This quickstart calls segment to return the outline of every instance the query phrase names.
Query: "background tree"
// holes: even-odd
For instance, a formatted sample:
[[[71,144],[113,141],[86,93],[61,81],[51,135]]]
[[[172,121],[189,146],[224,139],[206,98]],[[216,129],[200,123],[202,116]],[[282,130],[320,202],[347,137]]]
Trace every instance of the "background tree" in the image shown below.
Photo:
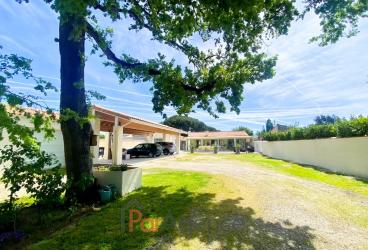
[[[317,116],[314,120],[316,125],[320,125],[333,124],[339,121],[340,120],[341,120],[338,116],[334,115],[319,115],[321,116]]]
[[[2,170],[0,181],[5,184],[5,188],[8,193],[8,197],[4,211],[0,209],[3,213],[11,214],[14,233],[16,230],[16,207],[17,193],[21,188],[25,189],[28,195],[35,199],[35,204],[40,205],[47,206],[59,204],[61,200],[61,194],[65,191],[65,186],[62,180],[63,176],[59,170],[60,164],[54,155],[47,153],[41,149],[41,145],[36,135],[41,132],[45,139],[52,139],[54,130],[52,124],[57,118],[49,107],[43,105],[39,97],[19,92],[15,92],[11,87],[8,80],[17,77],[22,77],[28,79],[32,79],[35,83],[34,89],[39,91],[45,95],[50,90],[56,91],[52,84],[32,74],[31,64],[31,60],[13,54],[7,55],[1,53],[2,48],[0,45],[0,140],[1,144],[0,153],[0,163]],[[8,221],[1,221],[5,225]],[[37,110],[30,109],[33,107],[37,108]],[[46,172],[45,168],[50,168]],[[28,109],[24,109],[25,105]]]
[[[208,126],[203,122],[197,119],[186,116],[183,116],[175,115],[165,119],[162,123],[162,124],[186,131],[196,132],[209,131],[217,131],[215,128]]]
[[[84,190],[91,178],[91,162],[89,148],[89,140],[91,133],[91,124],[85,121],[88,116],[88,109],[84,85],[85,41],[88,37],[94,45],[93,52],[100,51],[108,60],[104,65],[112,67],[122,82],[127,79],[152,83],[154,111],[164,114],[165,106],[173,106],[179,114],[189,113],[194,106],[205,110],[215,116],[229,109],[238,113],[242,97],[244,83],[253,83],[271,78],[274,73],[276,58],[267,56],[262,50],[264,38],[270,38],[287,33],[291,21],[312,10],[322,18],[322,29],[324,33],[316,39],[323,45],[335,41],[343,35],[348,25],[352,27],[348,36],[355,33],[358,17],[366,16],[368,3],[364,0],[349,0],[345,1],[327,0],[306,0],[306,9],[301,15],[297,12],[294,1],[290,0],[249,1],[233,0],[210,1],[128,0],[45,0],[59,15],[59,48],[61,60],[61,85],[60,108],[61,115],[68,118],[61,120],[61,127],[63,132],[67,174],[71,184],[67,193],[67,197],[75,196],[78,200],[83,197]],[[189,66],[182,67],[160,54],[156,58],[143,62],[126,54],[118,56],[112,51],[112,44],[109,39],[113,29],[100,27],[99,22],[102,16],[107,17],[114,23],[126,19],[130,21],[129,28],[135,30],[145,29],[151,32],[153,39],[172,47],[183,53],[188,58]],[[196,44],[191,43],[194,34],[199,36],[203,42],[212,39],[217,48],[201,51]],[[15,0],[20,3],[29,0]]]
[[[266,132],[270,132],[273,128],[274,127],[272,121],[269,119],[267,119],[266,124]]]
[[[241,126],[234,128],[233,131],[245,131],[248,135],[252,136],[253,135],[253,131],[251,129],[244,126]]]

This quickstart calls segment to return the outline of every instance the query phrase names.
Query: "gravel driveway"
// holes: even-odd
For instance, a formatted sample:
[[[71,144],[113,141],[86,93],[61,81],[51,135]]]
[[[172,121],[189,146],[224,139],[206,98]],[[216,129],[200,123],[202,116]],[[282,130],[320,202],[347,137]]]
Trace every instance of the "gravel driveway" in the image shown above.
[[[212,174],[217,174],[229,177],[239,184],[240,188],[234,190],[244,201],[244,206],[250,206],[257,212],[256,216],[272,223],[279,223],[285,225],[291,225],[310,228],[313,238],[313,247],[294,246],[289,249],[368,249],[368,230],[366,225],[359,225],[360,214],[368,213],[368,197],[350,192],[321,183],[282,174],[247,163],[225,160],[209,161],[203,156],[190,161],[181,161],[175,158],[159,160],[158,161],[139,164],[148,173],[150,168],[163,168],[206,172]]]

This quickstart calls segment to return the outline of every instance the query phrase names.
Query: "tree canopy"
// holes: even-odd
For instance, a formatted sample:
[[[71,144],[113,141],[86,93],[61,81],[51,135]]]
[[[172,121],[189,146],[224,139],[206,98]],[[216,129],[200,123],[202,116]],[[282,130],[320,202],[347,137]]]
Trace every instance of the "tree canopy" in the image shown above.
[[[315,119],[314,120],[316,125],[320,125],[333,124],[339,121],[340,120],[342,119],[335,115],[322,115],[315,117]]]
[[[337,41],[341,36],[350,36],[357,33],[357,25],[359,17],[365,17],[367,13],[367,2],[363,0],[356,1],[314,0],[306,0],[302,9],[298,11],[295,2],[290,0],[250,1],[231,0],[213,1],[170,1],[166,0],[152,1],[139,1],[135,0],[125,1],[116,0],[102,1],[97,0],[81,1],[77,4],[70,0],[46,0],[54,10],[60,13],[62,18],[69,19],[72,15],[82,19],[74,33],[78,35],[84,29],[94,45],[94,52],[100,50],[108,60],[105,65],[113,67],[122,82],[127,79],[145,82],[152,81],[154,111],[163,113],[166,106],[173,106],[180,114],[190,112],[194,106],[206,110],[215,116],[226,111],[229,105],[231,111],[240,112],[239,107],[242,100],[243,84],[265,80],[273,77],[276,57],[268,57],[262,50],[265,39],[287,34],[291,21],[302,17],[312,10],[321,18],[322,34],[312,39],[323,45]],[[128,51],[118,56],[112,51],[113,45],[110,38],[114,31],[108,27],[101,27],[100,13],[115,23],[126,19],[130,21],[129,29],[138,30],[146,29],[151,32],[153,39],[176,49],[187,56],[190,65],[183,66],[177,65],[174,59],[166,58],[161,54],[144,62],[137,58],[131,58]],[[216,47],[202,51],[192,38],[196,33],[202,42],[213,40]]]
[[[175,115],[165,119],[162,123],[162,124],[186,131],[196,132],[209,131],[217,131],[215,128],[208,126],[203,122],[197,119],[186,116],[183,116]]]
[[[271,120],[269,119],[267,119],[266,124],[266,132],[270,132],[273,128],[274,126]]]
[[[234,127],[233,131],[245,131],[248,135],[252,136],[254,133],[252,132],[254,131],[249,128],[244,126],[240,126],[235,128]]]

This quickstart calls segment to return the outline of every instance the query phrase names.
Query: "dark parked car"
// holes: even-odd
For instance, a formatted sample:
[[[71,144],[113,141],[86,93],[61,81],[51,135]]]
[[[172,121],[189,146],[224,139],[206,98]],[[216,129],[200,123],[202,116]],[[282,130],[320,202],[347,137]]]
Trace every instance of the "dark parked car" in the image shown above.
[[[254,147],[250,145],[246,145],[245,147],[240,148],[240,152],[254,152]],[[236,152],[236,150],[234,147],[233,151]]]
[[[254,147],[250,145],[249,144],[246,148],[246,151],[249,152],[254,152]]]
[[[131,157],[136,156],[134,157],[145,156],[154,157],[159,156],[162,154],[163,150],[161,146],[157,144],[151,143],[143,143],[135,146],[134,148],[130,149],[127,150],[127,154],[130,154]]]
[[[166,155],[170,154],[174,154],[176,150],[175,147],[174,143],[170,142],[157,142],[157,144],[161,145],[163,149],[163,154]]]

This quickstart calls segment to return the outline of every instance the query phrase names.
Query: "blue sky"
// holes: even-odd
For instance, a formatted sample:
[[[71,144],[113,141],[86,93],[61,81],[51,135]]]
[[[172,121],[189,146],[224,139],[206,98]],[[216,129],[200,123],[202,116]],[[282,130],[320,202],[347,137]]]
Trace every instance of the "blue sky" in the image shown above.
[[[270,55],[278,55],[278,60],[275,78],[253,85],[246,84],[240,114],[227,113],[216,119],[200,110],[190,116],[198,118],[210,125],[222,130],[228,130],[241,125],[257,130],[261,129],[268,117],[278,123],[292,125],[296,124],[305,125],[313,122],[315,116],[321,114],[334,114],[347,117],[351,115],[368,114],[368,20],[361,20],[359,27],[361,32],[355,37],[342,40],[336,44],[324,47],[308,43],[309,38],[320,33],[319,18],[309,14],[305,20],[293,23],[288,35],[266,42],[265,51]],[[0,0],[0,44],[4,47],[3,52],[22,55],[33,60],[33,73],[39,75],[59,86],[59,60],[58,45],[54,40],[58,35],[58,23],[57,16],[42,0],[34,0],[30,3],[21,5],[9,0]],[[113,109],[158,122],[162,120],[161,116],[152,112],[150,84],[125,82],[121,86],[111,69],[103,66],[98,56],[89,56],[86,66],[86,89],[96,90],[106,96],[107,100],[94,103]],[[136,33],[127,29],[127,21],[112,25],[114,29],[113,49],[118,54],[124,52],[142,60],[155,57],[160,52],[182,64],[187,64],[186,58],[175,50],[159,43],[150,40],[150,33],[146,31]],[[32,83],[22,79],[14,79],[11,83],[13,89],[32,94]],[[59,100],[58,94],[52,94],[44,99],[47,104],[57,107]],[[175,112],[169,106],[166,110],[169,116]],[[200,46],[206,47],[213,46],[209,43]]]

